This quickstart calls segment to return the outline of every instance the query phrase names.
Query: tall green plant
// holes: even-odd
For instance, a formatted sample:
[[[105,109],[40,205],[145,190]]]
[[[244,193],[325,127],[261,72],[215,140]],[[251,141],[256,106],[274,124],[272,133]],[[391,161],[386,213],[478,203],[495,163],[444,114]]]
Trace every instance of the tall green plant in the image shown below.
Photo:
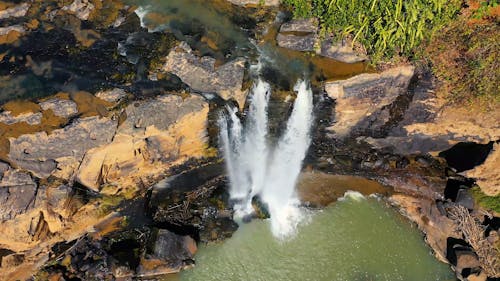
[[[320,21],[323,34],[332,32],[338,37],[349,35],[366,47],[374,63],[384,58],[389,58],[396,54],[411,56],[413,51],[431,32],[456,15],[460,8],[461,0],[330,0],[284,0],[284,3],[292,6],[295,17],[317,17]]]

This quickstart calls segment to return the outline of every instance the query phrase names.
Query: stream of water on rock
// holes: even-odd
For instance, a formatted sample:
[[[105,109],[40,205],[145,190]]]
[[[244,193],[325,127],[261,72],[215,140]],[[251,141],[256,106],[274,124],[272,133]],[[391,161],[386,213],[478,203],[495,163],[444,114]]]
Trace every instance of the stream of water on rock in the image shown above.
[[[297,93],[292,112],[288,120],[284,134],[280,137],[276,145],[272,148],[267,140],[268,132],[268,119],[267,114],[269,97],[271,89],[269,84],[259,79],[253,88],[247,117],[248,121],[244,129],[236,114],[237,110],[228,107],[228,116],[220,119],[221,140],[231,185],[230,194],[232,199],[238,200],[235,206],[236,215],[250,215],[253,210],[252,201],[253,197],[258,195],[267,207],[270,214],[272,231],[275,236],[281,238],[292,235],[302,216],[299,207],[299,201],[296,196],[295,185],[302,166],[302,161],[305,156],[310,143],[309,133],[312,121],[312,111],[313,107],[312,94],[310,87],[306,81],[298,81],[294,88]]]

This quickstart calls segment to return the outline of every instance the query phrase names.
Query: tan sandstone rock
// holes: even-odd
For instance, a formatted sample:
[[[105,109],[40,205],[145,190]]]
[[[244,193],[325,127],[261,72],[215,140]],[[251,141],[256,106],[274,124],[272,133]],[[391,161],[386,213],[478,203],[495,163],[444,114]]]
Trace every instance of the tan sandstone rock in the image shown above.
[[[185,99],[173,95],[169,96],[161,96],[156,99],[130,105],[125,109],[127,119],[120,125],[112,142],[88,151],[77,173],[76,181],[98,192],[100,185],[104,183],[118,185],[122,187],[133,186],[143,178],[147,178],[164,172],[173,165],[180,164],[189,158],[198,158],[206,155],[207,141],[206,129],[208,114],[208,105],[200,96],[192,96]]]
[[[358,75],[346,80],[325,83],[325,89],[329,96],[336,101],[335,112],[335,123],[328,129],[333,132],[336,137],[341,138],[345,137],[354,132],[360,132],[371,126],[373,119],[383,119],[379,114],[381,109],[395,101],[398,96],[405,95],[414,71],[414,66],[403,66],[387,70],[381,73],[369,73]]]
[[[500,174],[499,170],[500,164],[500,144],[495,143],[493,148],[483,164],[475,167],[474,169],[463,172],[462,174],[468,177],[476,179],[476,183],[481,189],[484,193],[490,196],[495,196],[500,194]]]

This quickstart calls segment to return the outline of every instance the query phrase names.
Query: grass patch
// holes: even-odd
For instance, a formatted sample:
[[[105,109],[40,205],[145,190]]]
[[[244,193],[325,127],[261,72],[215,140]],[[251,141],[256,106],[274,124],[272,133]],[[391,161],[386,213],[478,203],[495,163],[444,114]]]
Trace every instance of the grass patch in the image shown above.
[[[430,37],[431,33],[442,26],[456,16],[460,9],[462,1],[456,0],[449,1],[445,0],[284,0],[291,8],[295,17],[315,17],[319,19],[323,34],[333,33],[337,38],[346,37],[351,37],[353,42],[360,42],[366,49],[371,58],[373,63],[399,56],[414,57],[415,48],[419,46],[423,40]]]
[[[500,213],[500,195],[494,196],[489,196],[483,193],[478,186],[474,186],[474,187],[470,189],[472,195],[476,203],[477,204],[483,208],[488,210],[492,210],[498,213]]]

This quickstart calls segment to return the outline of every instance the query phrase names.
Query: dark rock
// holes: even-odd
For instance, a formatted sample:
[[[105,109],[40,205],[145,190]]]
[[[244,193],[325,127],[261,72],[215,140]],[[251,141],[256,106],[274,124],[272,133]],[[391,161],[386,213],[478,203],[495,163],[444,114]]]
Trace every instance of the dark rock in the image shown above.
[[[190,237],[177,235],[167,230],[160,229],[155,232],[154,238],[150,246],[151,252],[146,254],[146,256],[142,258],[137,270],[137,276],[144,278],[178,272],[184,269],[194,265],[194,255],[197,249],[195,241]]]
[[[225,190],[225,184],[224,179],[221,175],[223,167],[221,164],[212,164],[181,174],[166,179],[153,187],[148,204],[148,211],[157,225],[166,227],[173,230],[178,234],[189,235],[202,242],[219,241],[231,236],[233,232],[237,229],[237,225],[232,219],[232,211],[227,208],[228,193]]]

